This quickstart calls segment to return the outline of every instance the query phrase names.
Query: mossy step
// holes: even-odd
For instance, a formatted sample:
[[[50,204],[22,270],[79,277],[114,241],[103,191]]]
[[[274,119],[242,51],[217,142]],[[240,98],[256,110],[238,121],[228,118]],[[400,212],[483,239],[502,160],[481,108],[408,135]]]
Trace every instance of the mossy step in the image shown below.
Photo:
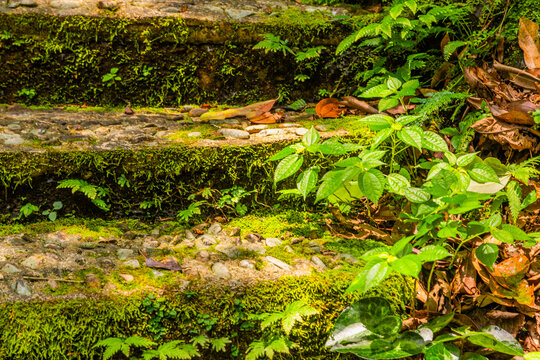
[[[344,291],[359,270],[359,265],[340,255],[346,253],[356,257],[381,244],[373,240],[345,239],[334,237],[325,229],[323,215],[294,211],[235,218],[227,225],[197,226],[207,234],[215,233],[220,242],[227,241],[229,232],[237,226],[242,230],[239,238],[246,240],[250,232],[258,232],[265,237],[280,237],[282,244],[266,248],[267,254],[293,265],[294,271],[281,271],[270,264],[265,265],[263,255],[249,254],[249,261],[263,266],[239,272],[234,269],[239,260],[228,259],[215,248],[204,250],[212,255],[205,260],[189,252],[186,238],[168,254],[177,257],[183,266],[209,267],[217,261],[229,267],[233,278],[228,279],[215,275],[186,270],[182,273],[162,270],[157,274],[147,267],[132,269],[110,264],[106,267],[90,266],[95,259],[107,258],[109,264],[117,255],[116,248],[135,246],[139,242],[169,242],[176,237],[184,238],[184,228],[175,222],[148,224],[129,219],[116,221],[68,219],[24,225],[20,224],[0,226],[0,248],[5,259],[0,261],[0,269],[8,263],[19,268],[20,272],[3,274],[0,283],[0,292],[3,302],[0,306],[0,327],[3,331],[0,341],[0,359],[66,359],[66,353],[72,359],[99,359],[100,350],[94,347],[97,341],[110,336],[159,336],[161,341],[188,340],[200,333],[215,338],[228,336],[243,356],[249,343],[260,336],[258,325],[248,315],[282,310],[287,304],[302,298],[321,312],[292,333],[292,340],[301,344],[288,358],[332,358],[323,347],[336,316],[348,305],[359,298],[358,294],[344,295]],[[384,284],[365,295],[380,295],[388,299],[397,315],[405,312],[405,304],[412,294],[412,283],[400,277],[390,277]],[[325,272],[312,271],[303,276],[297,271],[299,260],[313,256],[306,252],[315,244],[326,250],[317,256],[329,265]],[[61,260],[56,265],[45,262],[39,266],[24,259],[36,257],[44,250]],[[31,289],[31,294],[19,295],[21,303],[10,286],[21,280]],[[203,359],[233,359],[230,344],[226,353],[204,352]],[[48,273],[64,263],[75,259],[71,253],[80,259],[65,269],[63,275]],[[52,277],[71,280],[76,283],[58,283],[53,290],[52,283],[35,279]],[[161,247],[153,249],[153,257],[160,260],[166,256],[158,254]],[[162,319],[150,310],[156,306],[165,315]],[[14,247],[24,247],[27,252],[11,251]],[[312,237],[303,241],[291,241],[301,236]],[[89,282],[88,274],[93,274],[95,281]],[[86,281],[86,285],[76,284],[77,280]],[[91,243],[98,245],[89,251]]]
[[[169,114],[137,111],[136,115],[128,116],[118,112],[35,110],[16,108],[0,114],[0,184],[0,213],[3,222],[18,216],[22,206],[31,203],[44,209],[51,208],[56,201],[63,201],[65,213],[73,211],[78,215],[91,216],[124,216],[127,210],[131,216],[175,216],[177,211],[187,208],[192,201],[188,196],[204,188],[223,189],[239,186],[249,191],[255,190],[254,202],[273,204],[278,196],[273,187],[272,174],[276,163],[266,160],[285,146],[300,140],[300,136],[293,134],[264,137],[253,135],[253,139],[227,139],[217,133],[218,128],[231,124],[208,124],[194,123],[184,114],[176,110]],[[365,143],[369,136],[364,126],[358,124],[357,117],[330,120],[306,120],[291,125],[310,127],[318,124],[326,128],[322,135],[327,137],[346,134],[342,127],[349,129],[348,141]],[[101,211],[86,197],[79,192],[74,194],[68,189],[57,189],[58,181],[77,178],[97,187],[109,189],[105,200],[112,205],[112,211],[106,214]],[[199,137],[186,137],[192,131],[201,132]],[[327,159],[320,166],[328,164]],[[17,144],[7,143],[14,140]]]
[[[133,6],[145,13],[143,17],[126,17],[106,11],[106,16],[99,16],[88,10],[42,11],[40,6],[33,8],[18,7],[14,9],[6,8],[0,12],[0,58],[4,68],[0,76],[0,102],[22,101],[37,104],[125,105],[128,100],[134,105],[157,106],[177,106],[181,104],[215,101],[234,103],[245,103],[278,96],[295,100],[299,98],[311,99],[317,96],[317,90],[323,89],[329,92],[337,86],[354,86],[353,76],[357,69],[364,69],[370,55],[357,55],[335,56],[335,46],[351,31],[351,27],[339,21],[330,12],[279,2],[266,6],[254,6],[254,15],[235,20],[225,13],[234,7],[218,8],[225,16],[212,16],[212,11],[196,10],[198,6],[215,6],[197,2],[185,11],[172,15],[153,8]],[[320,57],[297,63],[293,55],[285,51],[267,52],[253,49],[254,45],[263,39],[264,33],[273,33],[299,51],[312,46],[326,46]],[[309,76],[309,80],[295,80],[295,75]],[[115,73],[109,80],[104,80],[104,76]]]

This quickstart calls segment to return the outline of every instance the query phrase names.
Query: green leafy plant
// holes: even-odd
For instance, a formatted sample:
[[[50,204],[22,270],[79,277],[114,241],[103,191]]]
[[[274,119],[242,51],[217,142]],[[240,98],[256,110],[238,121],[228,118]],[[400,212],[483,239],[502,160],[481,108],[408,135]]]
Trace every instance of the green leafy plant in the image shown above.
[[[63,208],[63,204],[61,201],[57,201],[53,203],[52,209],[48,209],[42,212],[43,217],[44,216],[47,216],[50,221],[54,221],[56,220],[58,215],[58,211],[62,209]]]
[[[104,211],[109,211],[110,207],[103,198],[107,196],[109,191],[108,189],[89,184],[89,183],[83,180],[77,179],[67,179],[59,181],[57,188],[60,189],[64,188],[71,189],[73,193],[80,192],[84,194],[92,203],[100,209]]]
[[[148,360],[155,359],[163,360],[172,359],[189,359],[200,355],[195,346],[190,344],[187,344],[180,340],[172,341],[159,345],[155,350],[150,347],[155,347],[157,344],[151,340],[136,336],[132,336],[127,338],[118,338],[112,337],[100,341],[94,346],[99,347],[104,347],[105,349],[103,356],[103,360],[111,359],[114,355],[120,352],[127,358]],[[130,357],[130,353],[133,348],[147,348],[141,351],[141,357]]]
[[[109,73],[106,74],[102,76],[102,82],[108,87],[113,86],[117,82],[121,81],[121,77],[118,74],[119,68],[115,67],[114,67],[110,69]]]
[[[264,332],[262,337],[250,344],[246,356],[245,360],[254,360],[265,356],[273,360],[275,353],[284,353],[289,354],[290,349],[297,347],[298,345],[289,340],[288,337],[296,323],[302,322],[304,318],[317,314],[319,311],[308,305],[305,300],[300,300],[289,304],[282,312],[266,313],[256,315],[252,315],[250,319],[261,321],[261,328]]]
[[[173,319],[177,316],[177,312],[175,310],[169,309],[166,298],[156,298],[153,294],[149,294],[142,302],[142,311],[149,316],[149,320],[147,321],[147,325],[149,332],[153,334],[154,340],[161,338],[166,332],[166,328],[164,327],[163,322],[168,319]]]
[[[18,96],[22,98],[23,97],[27,98],[28,100],[32,100],[37,94],[35,89],[31,89],[23,88],[18,92]]]
[[[294,51],[287,46],[288,40],[282,40],[280,37],[270,33],[263,34],[264,39],[255,45],[252,49],[264,49],[265,53],[272,52],[277,52],[281,51],[285,55],[288,53],[295,55]]]
[[[198,201],[190,204],[187,209],[182,210],[178,211],[177,216],[180,220],[186,223],[187,223],[193,218],[197,215],[201,215],[201,208],[200,210],[201,205],[205,204],[207,202],[203,201]]]
[[[467,341],[475,345],[491,349],[497,352],[513,356],[523,356],[524,352],[520,344],[511,334],[496,326],[488,326],[478,331],[472,331],[465,327],[454,328],[450,331],[435,337],[434,336],[452,322],[455,313],[451,313],[438,317],[432,321],[420,326],[417,330],[401,332],[402,322],[400,318],[393,315],[390,306],[385,299],[378,297],[370,297],[358,301],[344,311],[335,322],[335,326],[326,344],[333,351],[344,353],[352,353],[363,359],[395,359],[404,358],[424,353],[426,360],[451,359],[472,359],[485,360],[489,358],[473,353],[462,353],[460,347],[449,343],[455,341]]]
[[[39,207],[32,204],[28,202],[20,208],[19,212],[19,216],[15,218],[15,220],[19,220],[24,216],[25,219],[35,213],[39,212]]]

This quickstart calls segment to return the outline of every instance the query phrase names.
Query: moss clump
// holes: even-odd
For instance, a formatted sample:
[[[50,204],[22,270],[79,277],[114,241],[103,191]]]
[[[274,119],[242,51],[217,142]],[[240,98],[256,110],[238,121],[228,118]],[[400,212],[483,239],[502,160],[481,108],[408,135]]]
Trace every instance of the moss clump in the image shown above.
[[[243,355],[246,351],[248,344],[260,336],[260,330],[248,315],[282,310],[286,304],[304,298],[321,312],[293,331],[292,340],[300,344],[300,348],[295,350],[288,358],[292,359],[321,357],[321,359],[334,358],[335,354],[328,354],[324,348],[324,343],[335,319],[343,309],[358,298],[357,294],[344,296],[343,292],[352,278],[330,272],[305,278],[287,278],[271,283],[260,283],[251,287],[233,290],[225,287],[206,287],[201,284],[194,284],[187,290],[180,292],[169,291],[161,302],[167,312],[173,311],[174,316],[156,320],[155,314],[148,312],[148,306],[143,306],[144,297],[138,296],[110,299],[94,299],[6,304],[0,305],[0,327],[4,330],[0,339],[0,358],[15,360],[100,359],[100,349],[94,347],[97,341],[108,337],[138,335],[149,337],[158,333],[164,333],[160,341],[179,339],[188,340],[198,334],[205,333],[211,337],[229,337]],[[411,291],[400,278],[391,278],[374,293],[382,293],[391,303],[397,314],[404,313],[404,305]],[[225,353],[204,353],[203,359],[236,359],[229,351]]]

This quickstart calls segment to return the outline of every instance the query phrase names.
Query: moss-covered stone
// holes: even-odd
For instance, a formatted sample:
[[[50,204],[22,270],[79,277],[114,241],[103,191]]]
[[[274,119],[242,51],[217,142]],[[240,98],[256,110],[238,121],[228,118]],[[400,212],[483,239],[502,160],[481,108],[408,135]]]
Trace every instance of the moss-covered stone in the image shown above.
[[[303,298],[320,311],[320,315],[313,317],[293,331],[291,339],[301,345],[287,358],[294,359],[319,357],[323,359],[336,357],[325,352],[324,343],[336,317],[346,306],[358,298],[357,294],[344,296],[343,292],[351,280],[350,276],[338,276],[333,271],[326,274],[302,278],[287,278],[271,283],[261,283],[254,286],[235,290],[225,287],[206,287],[196,283],[185,291],[179,293],[170,288],[162,302],[165,311],[175,310],[175,315],[157,322],[142,304],[144,298],[140,296],[113,299],[105,298],[63,301],[6,304],[0,305],[0,326],[3,330],[0,340],[0,358],[13,360],[100,359],[100,349],[94,347],[97,341],[108,337],[138,335],[149,337],[160,332],[165,332],[160,341],[179,339],[188,340],[198,334],[205,333],[210,337],[229,337],[243,356],[249,343],[261,335],[257,324],[248,319],[248,315],[282,310],[286,304]],[[378,289],[372,292],[381,294],[389,300],[397,314],[405,312],[404,304],[410,295],[411,288],[399,278],[391,278]],[[202,356],[206,359],[234,359],[228,347],[228,352],[219,354],[208,352]],[[204,323],[199,319],[210,319]]]
[[[17,15],[0,14],[0,60],[4,66],[0,78],[1,102],[23,101],[28,103],[43,104],[85,103],[89,105],[121,105],[128,101],[135,105],[166,106],[213,101],[226,101],[230,103],[242,103],[276,96],[278,92],[284,97],[309,99],[314,97],[319,88],[333,89],[338,81],[347,85],[354,74],[341,72],[350,64],[352,59],[333,55],[335,47],[350,30],[339,22],[329,22],[326,16],[289,11],[280,16],[254,23],[215,23],[192,19],[186,21],[179,17],[133,19],[123,18],[73,16],[59,17],[33,14]],[[296,64],[293,55],[252,50],[253,45],[260,41],[263,33],[273,33],[289,41],[289,46],[298,46],[300,50],[307,46],[324,45],[328,47],[321,57],[306,64]],[[103,77],[115,68],[119,69],[115,77],[105,82]],[[300,73],[311,77],[308,81],[300,82],[293,80]],[[355,57],[355,62],[361,64],[366,61]],[[36,95],[28,95],[31,89]]]

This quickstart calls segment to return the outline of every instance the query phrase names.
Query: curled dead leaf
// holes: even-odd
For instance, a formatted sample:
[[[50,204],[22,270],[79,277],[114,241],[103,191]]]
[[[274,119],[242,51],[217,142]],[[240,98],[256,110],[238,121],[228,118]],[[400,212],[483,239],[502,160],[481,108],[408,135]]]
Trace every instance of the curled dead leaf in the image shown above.
[[[378,114],[379,112],[378,110],[367,103],[367,102],[359,100],[356,98],[352,96],[344,96],[343,99],[342,103],[346,106],[353,109],[357,109],[369,114]]]
[[[524,55],[524,59],[526,66],[530,69],[540,68],[540,41],[538,33],[539,27],[537,24],[532,21],[525,18],[520,18],[519,30],[518,37],[518,42],[520,47],[523,51]]]
[[[257,118],[266,113],[270,111],[277,100],[279,100],[279,96],[277,99],[270,100],[252,104],[244,107],[225,110],[220,112],[208,112],[201,115],[200,118],[202,121],[215,120],[221,120],[229,118],[245,116],[248,120],[249,119]]]
[[[315,109],[317,114],[320,118],[336,118],[342,115],[346,110],[342,106],[338,100],[334,98],[328,98],[322,100],[317,104]]]

